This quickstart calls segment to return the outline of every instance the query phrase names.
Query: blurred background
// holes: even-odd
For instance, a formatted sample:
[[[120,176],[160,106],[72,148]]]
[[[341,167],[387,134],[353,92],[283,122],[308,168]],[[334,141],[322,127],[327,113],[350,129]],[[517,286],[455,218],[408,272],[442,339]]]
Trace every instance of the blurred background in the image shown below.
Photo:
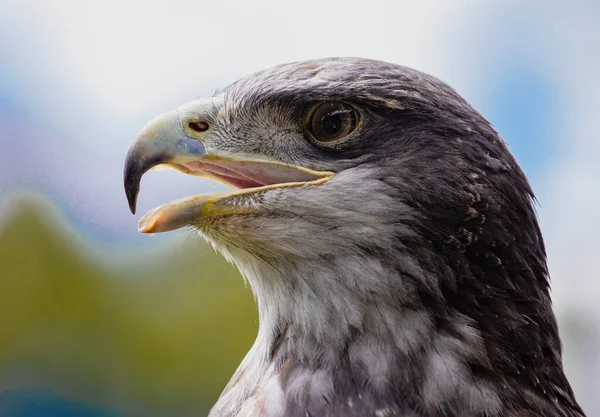
[[[328,56],[361,56],[404,64],[430,73],[450,83],[495,125],[527,173],[537,194],[553,282],[553,296],[564,343],[566,372],[587,415],[600,415],[600,285],[597,263],[600,250],[600,140],[597,118],[600,107],[600,3],[594,1],[454,2],[303,1],[293,4],[274,0],[238,2],[193,0],[147,1],[119,0],[86,1],[2,0],[0,4],[0,417],[75,416],[205,416],[254,339],[258,322],[251,294],[236,271],[188,230],[150,237],[136,233],[137,217],[129,213],[122,187],[122,163],[129,144],[147,120],[186,101],[205,96],[247,74],[279,63]],[[172,199],[220,188],[218,184],[168,171],[145,175],[138,205],[140,213]]]

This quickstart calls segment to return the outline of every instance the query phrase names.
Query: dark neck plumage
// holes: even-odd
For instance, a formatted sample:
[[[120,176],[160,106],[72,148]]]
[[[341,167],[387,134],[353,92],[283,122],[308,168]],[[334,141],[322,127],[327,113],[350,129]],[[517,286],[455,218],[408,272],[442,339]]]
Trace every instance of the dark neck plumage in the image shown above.
[[[352,416],[407,415],[424,416],[502,416],[520,412],[548,416],[582,416],[562,370],[559,341],[544,274],[540,277],[524,268],[524,255],[518,243],[486,251],[486,243],[448,242],[441,251],[433,241],[412,237],[399,239],[396,247],[384,249],[395,252],[394,256],[374,248],[362,254],[361,268],[352,267],[347,259],[327,259],[320,262],[300,262],[292,269],[297,275],[276,276],[280,271],[263,263],[255,265],[247,276],[256,294],[260,312],[260,332],[255,344],[220,401],[238,411],[248,401],[276,396],[288,417],[311,415]],[[519,285],[533,280],[543,286],[535,291],[520,290]],[[228,398],[228,394],[245,392],[246,397]],[[343,277],[345,284],[332,283],[332,277]]]
[[[344,306],[331,306],[333,295],[318,286],[310,290],[314,297],[292,293],[311,313],[301,325],[306,310],[267,321],[272,324],[266,356],[281,384],[286,406],[286,416],[304,415],[299,410],[336,410],[332,415],[374,415],[379,410],[393,410],[401,415],[444,416],[479,416],[508,415],[509,411],[548,416],[583,416],[562,370],[560,342],[548,292],[544,261],[536,272],[525,260],[532,256],[519,244],[486,247],[486,242],[465,244],[452,241],[442,252],[429,243],[402,243],[401,262],[383,269],[364,267],[361,279],[366,280],[369,274],[386,273],[386,278],[373,281],[399,284],[358,293],[350,288],[344,296]],[[348,271],[317,271],[308,281],[331,274],[349,277]],[[382,265],[374,258],[365,265]]]

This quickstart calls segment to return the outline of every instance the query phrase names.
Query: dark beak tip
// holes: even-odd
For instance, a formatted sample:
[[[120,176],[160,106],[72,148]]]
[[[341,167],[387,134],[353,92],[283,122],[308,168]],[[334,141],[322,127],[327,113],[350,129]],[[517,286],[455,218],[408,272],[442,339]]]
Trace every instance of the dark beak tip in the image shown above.
[[[136,202],[134,201],[129,201],[129,208],[133,216],[136,212]]]
[[[140,178],[133,178],[130,176],[126,176],[124,182],[125,192],[129,208],[132,214],[135,214],[136,210],[136,206],[139,190],[139,186]]]
[[[136,210],[137,197],[138,197],[140,181],[145,167],[140,164],[138,158],[130,151],[126,158],[123,177],[124,183],[124,188],[129,207],[132,214],[135,214]]]

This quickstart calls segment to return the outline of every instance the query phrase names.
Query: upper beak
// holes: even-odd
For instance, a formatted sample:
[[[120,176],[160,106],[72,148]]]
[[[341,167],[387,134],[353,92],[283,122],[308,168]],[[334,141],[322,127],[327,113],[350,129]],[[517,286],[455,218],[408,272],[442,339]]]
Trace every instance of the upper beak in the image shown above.
[[[183,163],[198,159],[206,155],[206,149],[201,140],[191,137],[185,132],[180,115],[180,111],[174,110],[158,117],[146,125],[131,146],[126,157],[124,169],[124,187],[130,210],[135,214],[140,182],[143,174],[156,165],[167,163]]]

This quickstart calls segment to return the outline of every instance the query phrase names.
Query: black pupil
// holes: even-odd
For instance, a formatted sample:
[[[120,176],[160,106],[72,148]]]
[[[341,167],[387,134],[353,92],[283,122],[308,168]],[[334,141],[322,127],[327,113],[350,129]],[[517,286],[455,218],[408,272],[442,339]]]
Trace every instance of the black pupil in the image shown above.
[[[321,119],[322,128],[325,134],[330,135],[334,135],[339,132],[343,125],[344,117],[347,117],[348,110],[335,110],[325,114]]]

